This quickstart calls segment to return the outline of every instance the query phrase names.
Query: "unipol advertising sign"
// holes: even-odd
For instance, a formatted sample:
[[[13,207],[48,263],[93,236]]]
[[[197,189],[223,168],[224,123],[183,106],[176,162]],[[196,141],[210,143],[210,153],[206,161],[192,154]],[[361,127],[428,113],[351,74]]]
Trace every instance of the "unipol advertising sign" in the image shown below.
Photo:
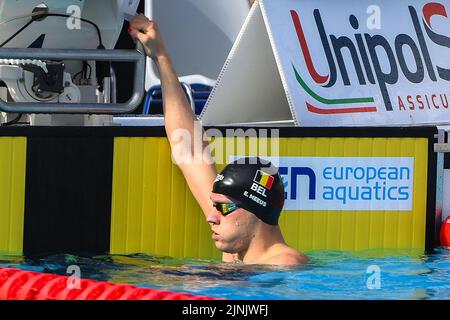
[[[257,75],[254,80],[260,84],[259,90],[248,94],[266,95],[272,106],[265,106],[262,98],[256,105],[248,104],[255,110],[261,108],[256,117],[266,113],[265,120],[278,120],[276,113],[269,108],[285,113],[284,103],[289,106],[294,123],[299,126],[380,125],[410,125],[450,123],[450,17],[450,1],[391,0],[336,0],[260,0],[257,8],[253,8],[234,51],[226,65],[221,78],[226,79],[226,68],[233,69],[231,64],[247,51],[252,51],[256,61],[265,46],[245,37],[246,31],[250,32],[258,22],[258,14],[263,16],[262,32],[267,34],[279,75],[272,73],[273,82],[270,86],[257,79],[264,75]],[[269,96],[281,91],[275,81],[281,81],[285,99],[278,98],[279,104],[275,105]],[[271,69],[272,60],[266,58],[266,64],[252,65],[253,75],[260,69]],[[236,93],[240,90],[230,85],[228,95]],[[239,76],[235,75],[235,81],[239,81]],[[240,105],[241,110],[248,106]],[[255,33],[252,38],[258,39]]]
[[[378,124],[408,124],[450,121],[450,21],[447,17],[450,7],[450,1],[431,2],[427,1],[300,1],[278,0],[261,2],[274,38],[274,44],[284,70],[284,75],[300,124],[320,125],[353,124],[359,125]]]

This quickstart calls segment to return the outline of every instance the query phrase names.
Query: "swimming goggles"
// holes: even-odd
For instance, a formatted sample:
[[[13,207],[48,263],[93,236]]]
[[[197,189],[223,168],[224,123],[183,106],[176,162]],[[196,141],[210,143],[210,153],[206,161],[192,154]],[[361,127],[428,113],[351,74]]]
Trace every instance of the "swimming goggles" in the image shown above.
[[[238,205],[234,203],[214,203],[213,205],[217,211],[218,211],[224,216],[230,214],[238,209],[239,209]]]

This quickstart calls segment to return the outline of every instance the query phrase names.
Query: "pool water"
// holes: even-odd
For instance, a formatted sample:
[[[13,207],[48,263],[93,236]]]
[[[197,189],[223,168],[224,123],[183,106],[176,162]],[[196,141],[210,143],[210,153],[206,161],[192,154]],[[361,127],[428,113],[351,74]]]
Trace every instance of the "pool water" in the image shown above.
[[[435,254],[425,255],[415,252],[393,252],[369,251],[356,253],[325,251],[307,253],[312,261],[307,265],[280,268],[276,267],[224,264],[218,261],[212,261],[158,257],[143,255],[80,257],[69,255],[58,255],[40,259],[29,259],[22,257],[0,256],[0,266],[63,275],[73,275],[67,272],[68,267],[75,265],[80,268],[82,278],[119,283],[133,284],[138,286],[232,299],[295,299],[450,299],[450,250],[440,249]]]

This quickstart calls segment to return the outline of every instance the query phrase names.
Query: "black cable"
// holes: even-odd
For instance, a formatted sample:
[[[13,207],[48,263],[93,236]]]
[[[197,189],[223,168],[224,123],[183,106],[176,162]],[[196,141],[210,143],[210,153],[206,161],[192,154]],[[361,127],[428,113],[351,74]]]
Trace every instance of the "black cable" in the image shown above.
[[[73,79],[75,79],[79,76],[81,75],[81,79],[91,79],[92,73],[92,68],[88,62],[84,61],[83,60],[83,65],[82,70],[76,73],[73,77]]]
[[[87,65],[87,66],[89,70],[89,76],[87,76],[87,79],[91,79],[92,73],[92,68],[88,62]]]
[[[80,79],[85,79],[86,69],[86,61],[83,61],[82,64],[82,69],[73,76],[73,79],[75,79],[79,76],[81,76]]]
[[[41,19],[41,18],[54,16],[55,17],[74,18],[94,26],[97,32],[99,44],[99,47],[102,48],[103,46],[102,37],[101,32],[97,24],[89,20],[82,18],[74,17],[69,15],[63,14],[44,13],[35,16],[26,24],[20,29],[0,45],[0,48],[4,46],[16,37],[23,31],[31,25],[34,21],[39,21],[35,19]]]
[[[1,126],[4,127],[13,125],[18,123],[20,120],[22,116],[22,114],[18,114],[16,117],[16,118],[13,119],[8,122],[2,124]]]
[[[82,76],[83,79],[86,79],[87,73],[87,62],[85,61],[83,61]]]
[[[76,73],[73,77],[73,79],[75,79],[84,72],[83,71],[82,69],[80,72]]]
[[[82,18],[75,17],[68,15],[64,14],[46,13],[44,14],[39,15],[35,18],[39,18],[40,19],[46,17],[56,17],[73,18],[82,21],[91,25],[96,29],[98,37],[99,45],[99,47],[102,47],[103,45],[102,37],[101,32],[97,24],[89,20]]]
[[[23,31],[31,25],[34,21],[33,19],[32,19],[15,33],[5,41],[4,42],[0,44],[0,48],[6,45],[7,44],[16,37]]]

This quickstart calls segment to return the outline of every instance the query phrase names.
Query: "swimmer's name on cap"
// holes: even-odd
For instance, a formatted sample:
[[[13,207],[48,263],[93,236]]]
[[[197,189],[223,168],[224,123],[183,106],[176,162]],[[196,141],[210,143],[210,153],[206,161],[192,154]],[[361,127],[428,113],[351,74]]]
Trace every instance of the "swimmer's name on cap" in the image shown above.
[[[242,208],[253,213],[264,222],[271,225],[278,225],[278,220],[284,204],[284,188],[281,177],[275,167],[269,162],[264,162],[258,158],[244,158],[236,161],[226,166],[222,172],[216,178],[213,187],[213,192],[227,196],[232,201]]]

